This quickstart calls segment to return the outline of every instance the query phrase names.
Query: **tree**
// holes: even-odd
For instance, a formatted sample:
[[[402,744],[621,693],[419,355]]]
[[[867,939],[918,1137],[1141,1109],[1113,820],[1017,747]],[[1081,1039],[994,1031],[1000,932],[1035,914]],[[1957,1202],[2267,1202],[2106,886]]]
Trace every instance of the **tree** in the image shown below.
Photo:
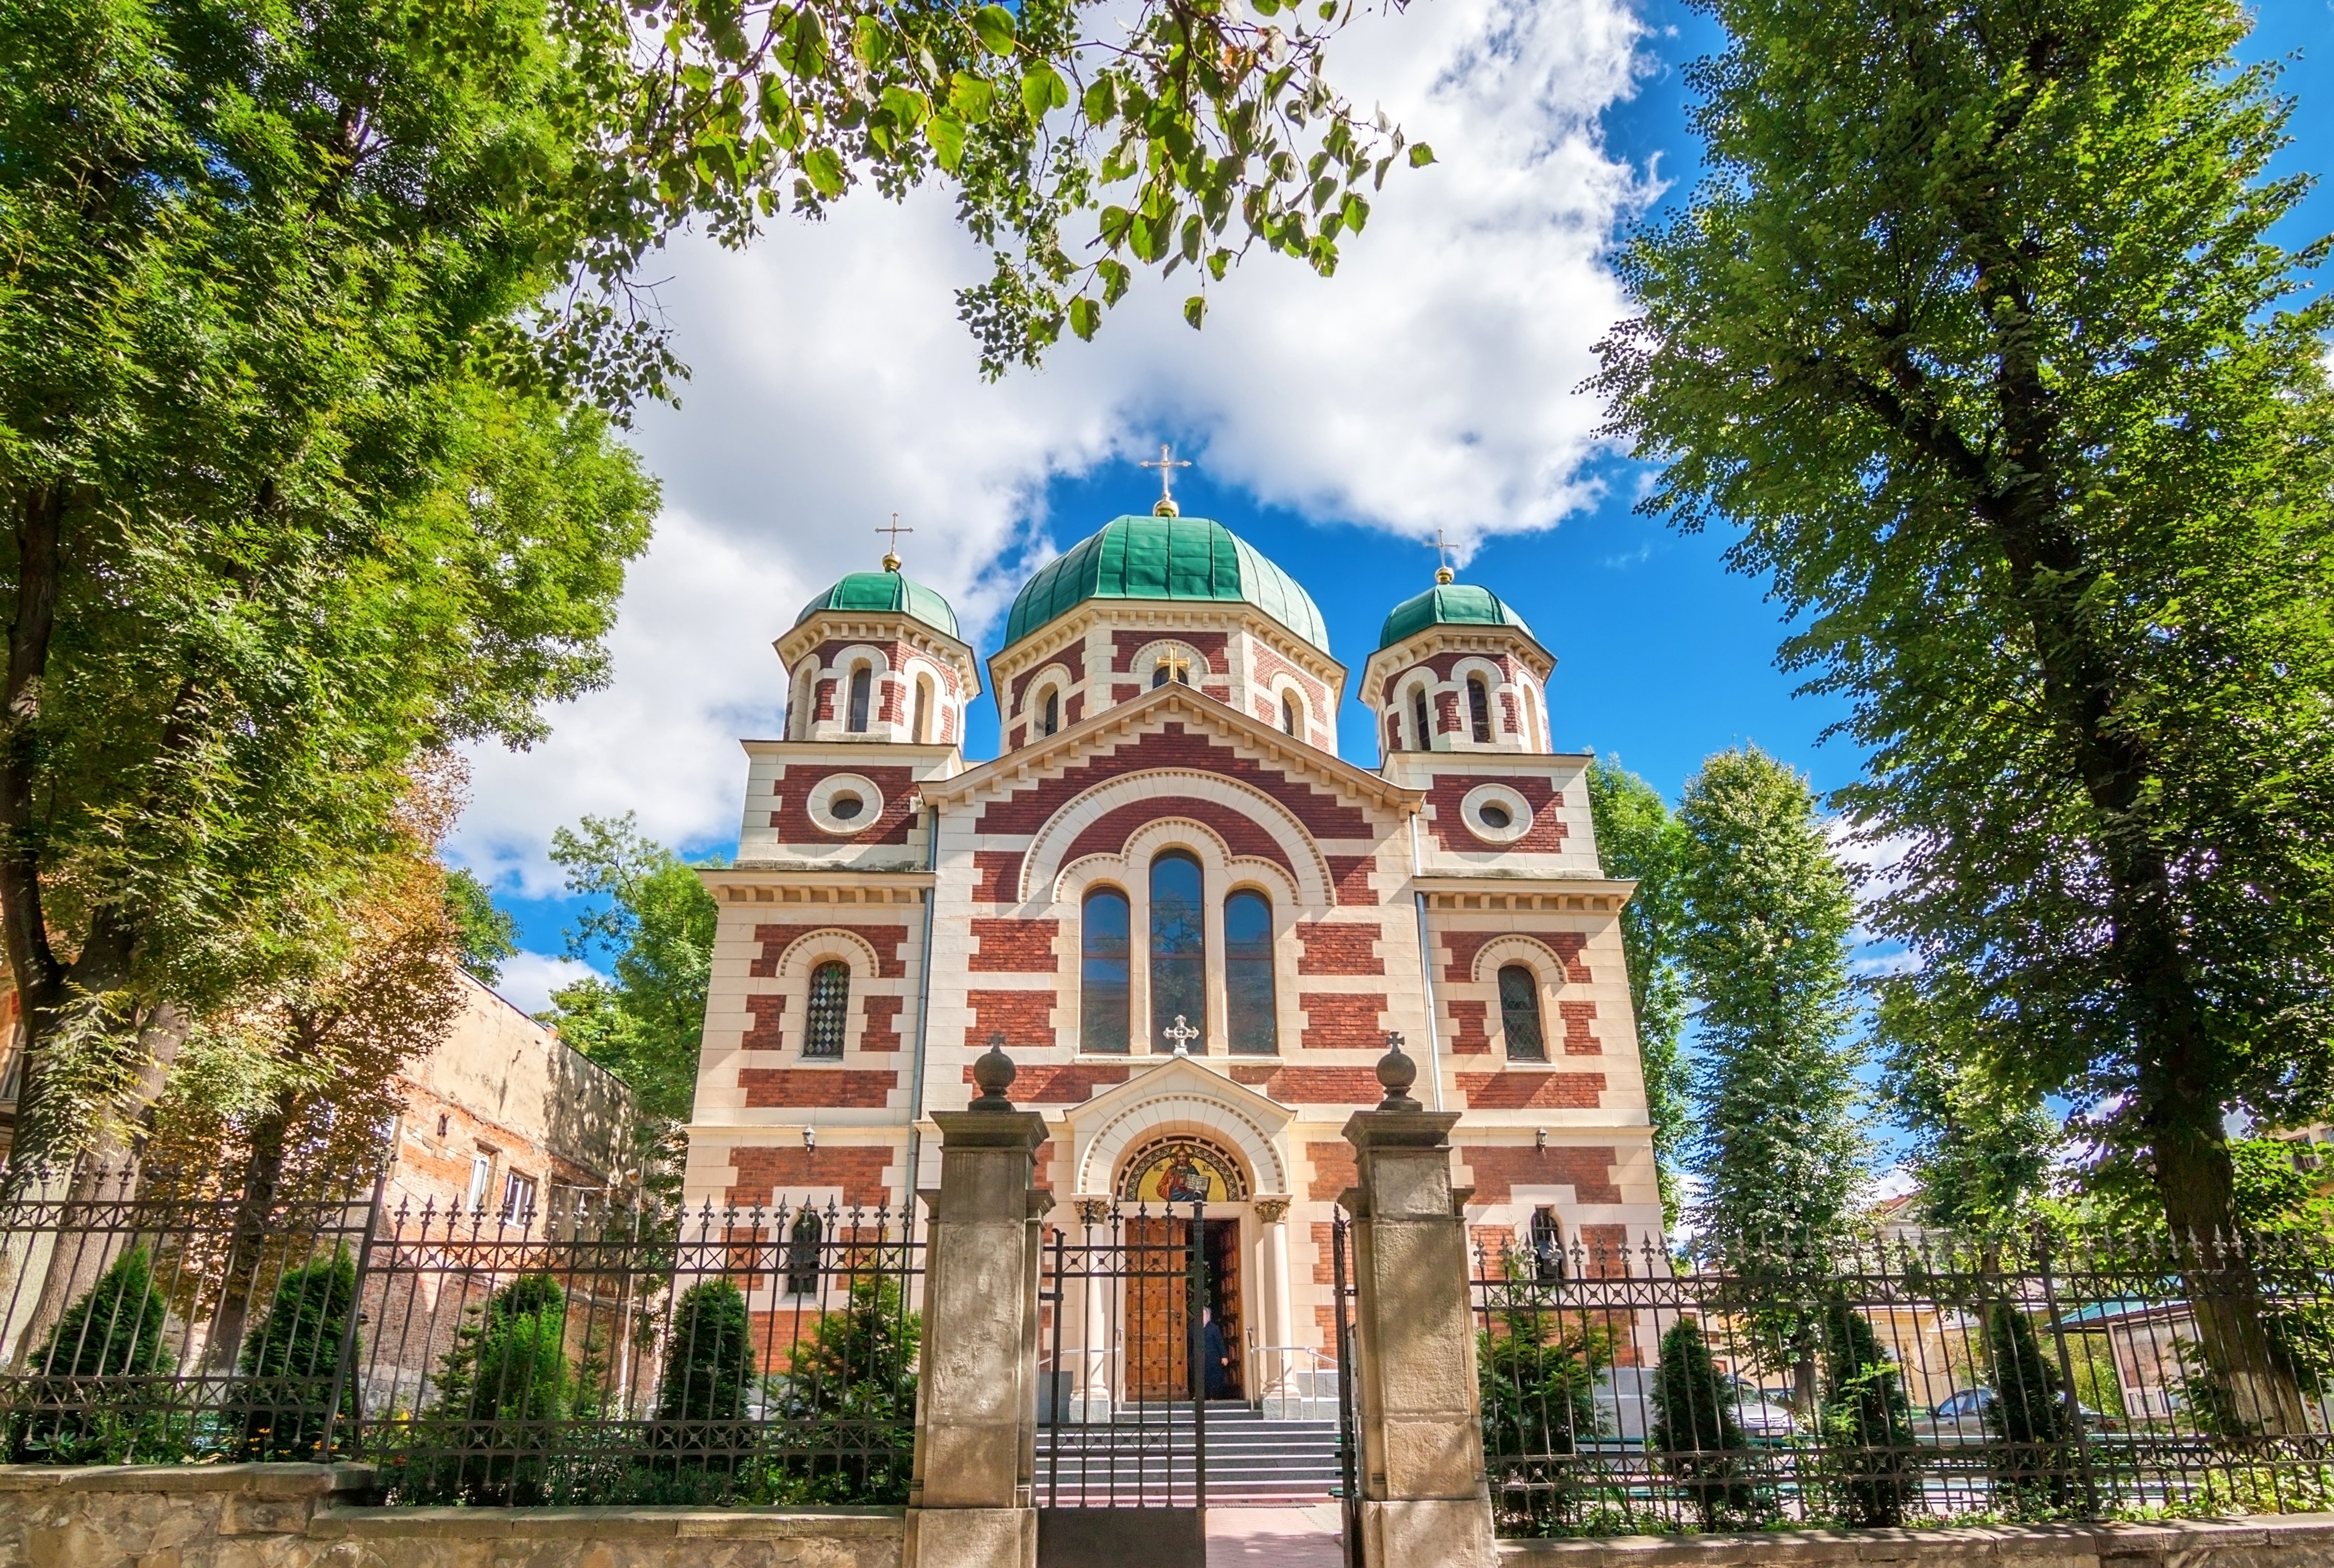
[[[2193,1283],[2207,1352],[2263,1426],[2299,1430],[2299,1394],[2275,1373],[2224,1237],[2236,1216],[2224,1114],[2304,1123],[2334,1098],[2334,412],[2323,349],[2334,301],[2288,307],[2325,244],[2289,251],[2271,236],[2309,183],[2266,174],[2288,122],[2271,68],[2236,63],[2247,14],[2229,0],[2074,0],[2066,5],[1712,0],[1730,44],[1694,70],[1711,173],[1688,207],[1635,238],[1622,265],[1642,311],[1606,339],[1599,383],[1638,456],[1664,466],[1647,507],[1739,530],[1730,563],[1766,575],[1799,630],[1784,660],[1853,706],[1844,729],[1872,760],[1841,801],[1868,833],[1908,846],[1876,925],[1971,976],[1982,1013],[2018,1024],[1986,1072],[2018,1092],[2119,1106],[2112,1134],[2148,1151],[2165,1218],[2188,1249]]]
[[[1681,1207],[1676,1173],[1689,1123],[1680,1041],[1686,1015],[1686,997],[1678,962],[1679,932],[1683,919],[1678,884],[1686,846],[1683,831],[1658,793],[1642,778],[1621,768],[1616,759],[1592,759],[1587,776],[1587,794],[1602,869],[1607,877],[1634,879],[1638,885],[1622,916],[1622,934],[1665,1219],[1673,1225]]]
[[[496,904],[488,889],[474,874],[464,869],[452,869],[446,872],[447,909],[458,938],[461,967],[482,983],[491,986],[498,983],[502,962],[518,952],[516,919]]]
[[[2021,1511],[2060,1512],[2069,1504],[2069,1452],[2077,1435],[2067,1408],[2063,1379],[2043,1351],[2030,1317],[2013,1301],[1997,1297],[1986,1310],[1986,1343],[1992,1373],[1992,1396],[1984,1409],[1990,1432],[2002,1444],[1996,1468],[2011,1498]]]
[[[851,1285],[847,1305],[820,1313],[808,1343],[795,1344],[790,1366],[776,1382],[776,1413],[787,1426],[786,1441],[775,1464],[773,1500],[799,1505],[888,1505],[906,1501],[912,1465],[921,1318],[905,1305],[894,1255]]]
[[[1972,1036],[1988,1023],[1972,1005],[1973,988],[1958,971],[1891,976],[1877,983],[1873,1034],[1884,1061],[1886,1101],[1912,1138],[1907,1164],[1919,1184],[1913,1217],[1924,1227],[1998,1238],[2023,1226],[2047,1191],[2050,1170],[2062,1141],[2058,1121],[2039,1101],[2003,1088],[1987,1074],[1982,1064],[1995,1046],[1981,1046]]]
[[[276,1285],[265,1319],[245,1340],[238,1366],[239,1377],[228,1402],[228,1416],[238,1436],[233,1457],[252,1461],[322,1461],[332,1457],[324,1452],[326,1418],[338,1382],[342,1441],[350,1438],[357,1413],[357,1361],[362,1343],[350,1341],[350,1364],[343,1368],[342,1352],[358,1293],[354,1262],[345,1246],[285,1271]]]
[[[1863,1053],[1846,1035],[1854,1014],[1847,948],[1856,911],[1847,874],[1830,851],[1811,791],[1801,775],[1754,747],[1712,755],[1687,784],[1677,816],[1687,844],[1678,892],[1685,920],[1678,946],[1687,986],[1698,1004],[1693,1168],[1704,1182],[1692,1214],[1701,1241],[1723,1255],[1744,1260],[1803,1243],[1821,1250],[1843,1227],[1866,1162],[1856,1075]]]
[[[557,1448],[577,1390],[565,1353],[565,1292],[549,1274],[520,1274],[468,1309],[439,1370],[436,1406],[416,1425],[416,1445],[424,1457],[391,1466],[405,1501],[461,1501],[481,1505],[524,1505],[545,1502],[552,1486],[547,1458]]]
[[[699,1467],[715,1455],[729,1460],[746,1435],[740,1429],[754,1373],[750,1316],[745,1295],[727,1279],[700,1280],[682,1293],[675,1309],[655,1406],[660,1444],[677,1449]]]
[[[557,1029],[564,1040],[625,1081],[637,1095],[643,1135],[651,1150],[669,1162],[674,1131],[692,1112],[718,907],[693,868],[639,832],[632,813],[619,819],[583,818],[576,828],[555,831],[551,858],[566,870],[570,891],[607,900],[581,918],[568,933],[568,953],[580,958],[603,954],[612,959],[613,981],[591,976],[555,992],[544,1021]]]
[[[1682,1317],[1660,1341],[1653,1400],[1656,1419],[1648,1435],[1648,1448],[1664,1456],[1663,1464],[1704,1530],[1719,1530],[1751,1520],[1759,1501],[1749,1478],[1750,1448],[1735,1412],[1736,1397],[1717,1369],[1700,1323]]]

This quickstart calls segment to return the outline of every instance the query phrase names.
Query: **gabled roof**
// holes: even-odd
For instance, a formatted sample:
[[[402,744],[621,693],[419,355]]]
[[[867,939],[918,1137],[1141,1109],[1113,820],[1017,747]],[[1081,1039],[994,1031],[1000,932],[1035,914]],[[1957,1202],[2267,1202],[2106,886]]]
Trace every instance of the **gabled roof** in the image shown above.
[[[1362,798],[1396,812],[1415,813],[1423,804],[1426,792],[1403,786],[1284,734],[1283,730],[1181,684],[1170,682],[996,758],[971,766],[950,780],[926,783],[919,787],[925,799],[961,803],[1002,784],[1008,786],[1065,759],[1093,749],[1096,741],[1171,714],[1195,719],[1201,727],[1248,743],[1284,761],[1291,774],[1317,779],[1329,788]]]

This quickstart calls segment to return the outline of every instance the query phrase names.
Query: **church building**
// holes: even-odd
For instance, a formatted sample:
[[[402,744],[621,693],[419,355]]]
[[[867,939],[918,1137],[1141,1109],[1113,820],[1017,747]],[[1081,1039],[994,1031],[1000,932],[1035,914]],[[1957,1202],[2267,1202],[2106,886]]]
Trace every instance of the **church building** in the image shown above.
[[[901,1207],[938,1182],[937,1112],[968,1104],[973,1059],[998,1042],[1018,1066],[1010,1098],[1050,1124],[1035,1179],[1056,1198],[1048,1223],[1071,1231],[1203,1195],[1210,1290],[1243,1398],[1269,1405],[1331,1351],[1329,1235],[1336,1200],[1355,1175],[1342,1124],[1382,1096],[1373,1067],[1398,1034],[1428,1109],[1452,1111],[1467,1217],[1480,1244],[1542,1259],[1658,1243],[1661,1214],[1619,924],[1632,885],[1601,874],[1584,779],[1590,757],[1553,749],[1546,690],[1552,653],[1494,593],[1451,576],[1393,607],[1358,675],[1381,757],[1374,771],[1340,759],[1336,728],[1348,676],[1306,590],[1230,530],[1162,503],[1153,515],[1116,518],[1037,572],[1018,594],[986,677],[943,597],[905,576],[895,555],[819,594],[775,644],[790,693],[783,737],[750,740],[738,863],[702,873],[721,910],[686,1174],[689,1204]],[[966,712],[985,692],[1000,715],[1000,755],[965,756]]]

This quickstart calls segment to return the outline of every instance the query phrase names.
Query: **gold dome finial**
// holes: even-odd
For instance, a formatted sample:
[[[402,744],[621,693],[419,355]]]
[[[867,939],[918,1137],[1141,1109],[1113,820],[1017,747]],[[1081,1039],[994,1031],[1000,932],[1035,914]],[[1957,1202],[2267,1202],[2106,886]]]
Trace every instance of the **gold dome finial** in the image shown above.
[[[1438,528],[1434,546],[1438,552],[1438,565],[1434,576],[1435,582],[1439,585],[1448,585],[1455,581],[1455,574],[1448,562],[1449,547],[1445,542],[1442,530]]]
[[[1140,467],[1159,469],[1161,475],[1162,493],[1153,510],[1153,515],[1164,517],[1179,516],[1180,509],[1172,495],[1172,471],[1176,468],[1187,468],[1192,466],[1191,461],[1172,459],[1171,446],[1162,443],[1160,457],[1155,461],[1143,461],[1138,464]]]
[[[888,572],[898,572],[902,563],[896,552],[897,537],[900,534],[914,532],[913,527],[902,527],[898,521],[900,514],[895,511],[892,515],[892,522],[889,527],[877,527],[873,532],[890,536],[890,544],[882,559],[882,569]]]

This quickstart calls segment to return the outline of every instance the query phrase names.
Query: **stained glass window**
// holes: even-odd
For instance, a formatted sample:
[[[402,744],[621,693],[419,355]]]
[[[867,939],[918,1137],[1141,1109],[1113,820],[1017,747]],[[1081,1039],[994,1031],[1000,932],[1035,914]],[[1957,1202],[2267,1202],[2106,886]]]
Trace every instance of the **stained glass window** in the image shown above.
[[[1547,1055],[1537,976],[1524,965],[1512,965],[1502,967],[1497,975],[1508,1057],[1512,1060],[1546,1061]]]
[[[1206,989],[1204,918],[1201,866],[1188,851],[1162,851],[1152,862],[1150,890],[1150,1033],[1153,1050],[1171,1053],[1174,1047],[1161,1034],[1181,1017],[1190,1028],[1205,1033]],[[1204,1050],[1203,1039],[1186,1048],[1195,1054]]]
[[[844,963],[832,961],[818,965],[812,974],[804,1051],[805,1057],[840,1059],[843,1055],[848,1007],[849,969]]]
[[[1271,906],[1264,895],[1243,890],[1230,896],[1225,906],[1226,974],[1230,1047],[1234,1053],[1271,1053],[1277,1050],[1276,999]]]
[[[1125,895],[1114,889],[1099,889],[1086,894],[1082,911],[1082,989],[1080,1013],[1081,1050],[1092,1053],[1124,1053],[1129,1051],[1130,962],[1130,905]]]

